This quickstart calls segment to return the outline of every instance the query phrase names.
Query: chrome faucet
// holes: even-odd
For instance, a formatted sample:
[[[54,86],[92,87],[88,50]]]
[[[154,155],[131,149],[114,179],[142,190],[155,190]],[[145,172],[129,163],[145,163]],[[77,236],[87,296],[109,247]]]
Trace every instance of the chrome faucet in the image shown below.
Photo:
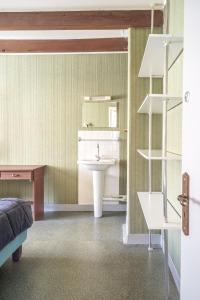
[[[98,162],[100,159],[100,151],[99,142],[97,145],[97,154],[95,156]]]

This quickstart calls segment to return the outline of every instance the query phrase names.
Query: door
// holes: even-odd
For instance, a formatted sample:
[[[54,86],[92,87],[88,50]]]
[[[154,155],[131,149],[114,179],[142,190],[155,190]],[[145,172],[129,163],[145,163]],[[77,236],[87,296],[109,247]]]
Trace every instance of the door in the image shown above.
[[[181,300],[200,300],[200,0],[185,0],[184,50],[184,64],[183,68],[184,78],[184,93],[188,91],[190,92],[189,99],[186,99],[183,104],[183,172],[187,172],[190,176],[190,202],[189,207],[190,211],[189,226],[189,236],[185,236],[182,232],[181,243]]]

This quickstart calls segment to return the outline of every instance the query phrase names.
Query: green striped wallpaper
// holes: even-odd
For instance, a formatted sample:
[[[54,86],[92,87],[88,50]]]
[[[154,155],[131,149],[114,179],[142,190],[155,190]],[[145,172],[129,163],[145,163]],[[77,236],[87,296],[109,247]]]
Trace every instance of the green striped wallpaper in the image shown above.
[[[113,95],[119,102],[119,127],[122,139],[121,148],[121,157],[120,182],[121,194],[126,190],[126,135],[123,130],[126,126],[126,118],[127,70],[127,54],[63,55],[0,56],[0,164],[44,164],[48,165],[45,176],[45,202],[50,203],[77,203],[77,187],[78,183],[77,170],[77,134],[81,124],[81,118],[83,95]],[[31,184],[26,182],[0,182],[0,197],[22,197],[27,199],[31,197]]]

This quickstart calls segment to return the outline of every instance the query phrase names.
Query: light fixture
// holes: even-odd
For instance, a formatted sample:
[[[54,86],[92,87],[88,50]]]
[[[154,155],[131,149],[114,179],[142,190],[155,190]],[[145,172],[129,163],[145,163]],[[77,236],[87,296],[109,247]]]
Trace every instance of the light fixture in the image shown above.
[[[112,97],[110,96],[84,96],[84,101],[95,101],[93,102],[97,101],[95,102],[102,101],[111,101],[112,99]]]

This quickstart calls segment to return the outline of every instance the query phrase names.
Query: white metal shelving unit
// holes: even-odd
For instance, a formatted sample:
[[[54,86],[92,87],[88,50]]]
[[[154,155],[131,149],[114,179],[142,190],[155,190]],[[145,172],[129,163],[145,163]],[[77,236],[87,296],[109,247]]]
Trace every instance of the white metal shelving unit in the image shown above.
[[[165,224],[168,224],[167,209],[167,173],[166,169],[168,160],[181,160],[181,155],[173,153],[167,151],[167,110],[183,102],[181,96],[168,95],[167,90],[167,75],[169,68],[177,58],[182,51],[183,47],[183,39],[179,37],[174,37],[167,34],[150,34],[146,46],[138,77],[150,77],[150,93],[145,98],[137,113],[148,114],[149,118],[149,145],[148,149],[137,149],[138,153],[145,159],[149,160],[149,189],[148,193],[139,193],[138,194],[139,199],[147,225],[149,224],[149,218],[153,218],[152,222],[156,222],[155,218],[163,219]],[[152,118],[153,114],[162,114],[162,149],[152,149]],[[159,160],[162,162],[162,191],[158,200],[158,194],[152,192],[152,161]],[[163,78],[164,92],[163,94],[152,94],[152,82],[153,78]],[[163,203],[163,210],[159,209],[156,214],[149,214],[147,223],[146,215],[147,208],[151,209],[149,202],[154,203],[152,207],[155,208],[157,203],[160,207],[159,201]],[[149,228],[149,250],[152,250],[151,239],[151,228]],[[145,199],[148,198],[146,202],[146,209],[145,206]],[[158,211],[162,214],[158,217]],[[161,227],[155,229],[163,229],[163,225]],[[173,228],[170,225],[169,228]]]
[[[138,192],[138,197],[149,232],[149,250],[152,250],[151,237],[151,230],[163,230],[164,234],[165,275],[165,285],[167,293],[169,292],[168,256],[168,229],[180,229],[180,219],[176,213],[172,214],[169,210],[173,210],[167,203],[167,160],[181,160],[181,156],[167,151],[167,110],[177,105],[181,102],[181,97],[168,94],[168,72],[170,68],[179,56],[183,50],[183,37],[177,37],[167,34],[153,34],[153,29],[154,11],[152,8],[152,18],[151,33],[148,38],[141,65],[139,72],[138,77],[150,77],[150,90],[139,109],[138,113],[148,114],[149,118],[149,134],[148,149],[138,149],[138,152],[143,158],[148,160],[149,174],[149,187],[148,192]],[[162,114],[162,149],[152,149],[152,118],[153,114]],[[162,190],[159,194],[152,191],[152,161],[159,160],[162,162]],[[152,84],[153,78],[163,78],[163,94],[152,94]]]

